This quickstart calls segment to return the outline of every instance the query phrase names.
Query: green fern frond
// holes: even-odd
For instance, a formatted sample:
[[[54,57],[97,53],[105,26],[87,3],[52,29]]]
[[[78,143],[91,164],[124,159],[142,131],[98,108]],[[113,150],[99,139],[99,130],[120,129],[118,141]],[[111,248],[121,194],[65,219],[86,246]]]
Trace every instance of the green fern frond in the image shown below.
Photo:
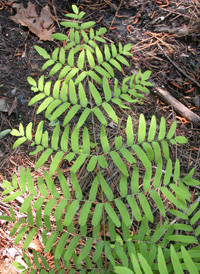
[[[27,141],[34,149],[29,155],[38,155],[34,170],[40,169],[40,176],[33,176],[30,169],[21,168],[19,177],[14,174],[11,182],[5,180],[1,185],[5,203],[18,201],[20,218],[11,205],[9,214],[0,218],[13,223],[10,235],[15,237],[15,245],[22,241],[24,250],[28,249],[34,237],[42,233],[42,251],[37,253],[33,248],[33,261],[23,252],[27,268],[16,262],[13,264],[23,273],[78,273],[149,273],[196,273],[200,272],[199,226],[200,212],[198,199],[192,203],[190,188],[200,185],[200,181],[193,179],[194,169],[183,177],[181,173],[181,162],[170,155],[172,147],[187,143],[185,136],[176,136],[177,125],[175,120],[169,128],[163,116],[159,122],[153,114],[149,127],[144,115],[140,114],[136,128],[134,120],[125,111],[145,96],[152,84],[148,81],[152,71],[142,71],[119,80],[115,76],[116,70],[123,72],[123,66],[130,66],[126,57],[132,56],[130,44],[124,46],[120,43],[107,45],[106,28],[94,29],[95,21],[86,22],[82,20],[85,14],[72,4],[72,13],[66,14],[67,19],[61,25],[70,29],[69,35],[62,33],[54,33],[51,37],[63,42],[63,46],[55,48],[51,55],[39,46],[35,46],[36,52],[45,59],[42,70],[49,70],[48,79],[43,75],[37,81],[30,77],[26,78],[34,94],[28,105],[38,104],[37,114],[44,112],[47,120],[43,120],[35,127],[31,121],[25,128],[21,123],[18,129],[12,129],[11,134],[17,138],[13,146],[14,149]],[[122,108],[127,119],[123,133],[117,133],[111,141],[109,125],[111,121],[119,127],[124,126],[117,112]],[[52,122],[59,119],[50,134],[45,125],[48,120]],[[54,257],[54,266],[49,264],[47,258],[48,253]],[[63,172],[63,165],[70,163],[67,174]],[[48,172],[41,169],[44,164],[49,166]],[[84,170],[86,175],[81,177]]]

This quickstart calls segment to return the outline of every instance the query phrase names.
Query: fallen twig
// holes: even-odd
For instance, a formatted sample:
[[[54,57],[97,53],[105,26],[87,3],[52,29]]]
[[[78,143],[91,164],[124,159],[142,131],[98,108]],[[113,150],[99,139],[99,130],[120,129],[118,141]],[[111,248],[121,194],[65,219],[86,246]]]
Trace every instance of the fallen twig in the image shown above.
[[[175,98],[166,90],[162,88],[161,88],[157,85],[155,85],[155,94],[156,94],[166,103],[172,106],[174,110],[191,122],[199,126],[200,126],[200,117],[196,114],[190,110],[184,105]]]
[[[111,23],[110,28],[111,28],[115,20],[116,16],[117,16],[123,2],[123,0],[121,0],[117,9],[115,13],[115,15]]]
[[[186,77],[192,81],[194,83],[200,88],[200,84],[194,79],[185,72],[172,61],[172,60],[165,52],[159,44],[157,44],[159,48],[163,53],[168,60],[173,64],[176,69]]]

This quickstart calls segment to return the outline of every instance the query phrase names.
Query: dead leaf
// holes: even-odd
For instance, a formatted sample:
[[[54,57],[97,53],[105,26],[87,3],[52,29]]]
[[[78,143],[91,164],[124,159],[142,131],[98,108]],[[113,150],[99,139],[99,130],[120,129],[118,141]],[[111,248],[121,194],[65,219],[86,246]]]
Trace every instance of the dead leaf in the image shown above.
[[[17,99],[15,96],[15,98],[10,109],[9,110],[8,115],[9,117],[15,108],[16,110],[17,104]]]
[[[31,242],[28,247],[28,248],[32,250],[33,249],[37,252],[38,252],[42,251],[44,247],[43,246],[41,242],[35,237],[37,236],[34,236],[33,240]]]
[[[9,106],[6,102],[6,98],[5,97],[1,97],[0,100],[0,112],[8,112],[10,108]]]
[[[175,34],[181,37],[183,36],[187,36],[189,34],[189,30],[187,26],[184,25],[183,27],[179,28],[174,31]]]
[[[53,16],[50,12],[49,6],[47,5],[41,9],[41,12],[39,17],[36,12],[35,6],[36,5],[32,4],[29,0],[27,8],[24,8],[23,4],[21,2],[20,4],[14,3],[12,6],[17,9],[17,12],[15,16],[11,16],[10,19],[14,21],[14,22],[28,27],[32,33],[33,32],[36,35],[42,40],[46,41],[46,40],[50,41],[54,40],[51,37],[52,33],[55,32],[55,27],[50,27],[52,26],[54,22],[52,18],[53,18]]]

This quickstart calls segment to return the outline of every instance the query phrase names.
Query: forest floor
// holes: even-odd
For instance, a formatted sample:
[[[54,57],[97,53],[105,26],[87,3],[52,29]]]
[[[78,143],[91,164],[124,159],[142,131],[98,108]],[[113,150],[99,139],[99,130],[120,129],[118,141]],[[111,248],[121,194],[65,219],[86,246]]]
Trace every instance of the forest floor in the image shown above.
[[[83,1],[47,0],[31,0],[39,15],[43,6],[48,5],[55,20],[53,23],[59,32],[58,21],[63,19],[65,13],[71,11],[71,4],[77,4],[87,15],[86,20],[92,20],[97,22],[97,28],[105,27],[109,30],[106,36],[112,41],[124,44],[131,43],[133,56],[129,70],[133,73],[139,69],[152,71],[151,80],[154,85],[143,104],[136,105],[134,111],[137,116],[142,112],[147,119],[154,114],[158,119],[163,115],[170,126],[175,119],[178,125],[177,129],[180,135],[186,136],[190,140],[188,144],[181,147],[178,152],[183,166],[183,176],[195,166],[195,178],[200,179],[200,157],[199,153],[200,145],[200,80],[200,4],[198,0],[156,0],[152,1],[134,0],[100,0],[96,1],[88,0]],[[19,123],[26,125],[31,121],[38,122],[35,113],[35,109],[27,106],[33,95],[27,82],[28,75],[38,79],[42,72],[41,67],[43,63],[42,59],[32,47],[37,44],[50,52],[58,45],[53,41],[42,41],[26,27],[13,21],[10,17],[16,14],[13,2],[22,3],[26,9],[28,1],[4,1],[0,0],[0,182],[11,179],[13,173],[19,173],[19,166],[34,167],[33,158],[29,157],[26,149],[20,148],[13,151],[12,146],[14,139],[10,134],[1,135],[3,131],[18,127]],[[10,263],[21,255],[20,245],[14,247],[14,240],[9,237],[9,228],[5,221],[0,221],[0,273],[17,273]],[[165,98],[158,94],[160,88],[168,92],[174,98]],[[0,196],[0,214],[9,210],[2,201]],[[179,102],[177,109],[173,102]],[[183,111],[183,104],[188,109]],[[199,188],[195,190],[199,194]]]

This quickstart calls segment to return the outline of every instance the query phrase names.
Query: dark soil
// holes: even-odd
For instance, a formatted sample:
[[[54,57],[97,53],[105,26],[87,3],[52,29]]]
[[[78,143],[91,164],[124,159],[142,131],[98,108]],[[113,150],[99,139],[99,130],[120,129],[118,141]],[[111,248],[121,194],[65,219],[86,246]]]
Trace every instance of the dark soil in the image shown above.
[[[171,95],[200,116],[200,100],[199,87],[174,67],[173,61],[182,70],[198,82],[200,75],[200,5],[198,0],[180,1],[170,1],[164,0],[156,1],[129,0],[119,1],[101,0],[97,1],[87,0],[83,1],[47,0],[32,0],[39,14],[41,8],[48,4],[54,17],[59,20],[63,19],[66,12],[71,10],[71,5],[75,3],[86,12],[87,16],[86,20],[93,20],[98,22],[97,27],[106,27],[110,29],[107,35],[108,39],[124,44],[131,43],[133,56],[130,69],[125,71],[125,73],[133,72],[139,69],[152,71],[151,81],[169,91]],[[31,76],[37,79],[42,73],[43,60],[34,49],[33,45],[39,45],[50,52],[58,45],[54,42],[42,41],[25,27],[18,25],[8,18],[17,12],[12,8],[12,1],[0,1],[0,99],[4,98],[8,106],[8,112],[0,111],[0,132],[7,129],[18,128],[19,123],[25,125],[32,121],[37,124],[41,118],[35,115],[35,109],[27,104],[33,96],[26,77]],[[159,118],[164,115],[169,125],[176,119],[178,124],[178,133],[188,138],[189,144],[177,149],[183,168],[183,175],[195,167],[195,178],[200,179],[200,158],[199,154],[200,142],[199,125],[196,125],[180,116],[169,106],[164,104],[154,93],[155,88],[151,88],[152,93],[148,95],[143,105],[136,105],[134,111],[137,115],[144,112],[146,119],[154,114]],[[23,146],[13,152],[12,147],[14,139],[10,134],[0,140],[0,180],[10,180],[13,173],[17,172],[19,165],[34,166],[33,160],[27,155],[27,147]],[[5,241],[0,246],[0,272],[7,273],[5,266],[1,268],[2,250],[13,245],[11,241],[8,246]],[[159,48],[158,43],[169,56],[173,62],[170,62]],[[6,224],[2,222],[1,233],[8,235],[2,227]],[[26,7],[28,1],[22,1]],[[0,210],[3,205],[0,198]],[[6,258],[13,259],[5,254]],[[58,32],[59,29],[55,22]]]

